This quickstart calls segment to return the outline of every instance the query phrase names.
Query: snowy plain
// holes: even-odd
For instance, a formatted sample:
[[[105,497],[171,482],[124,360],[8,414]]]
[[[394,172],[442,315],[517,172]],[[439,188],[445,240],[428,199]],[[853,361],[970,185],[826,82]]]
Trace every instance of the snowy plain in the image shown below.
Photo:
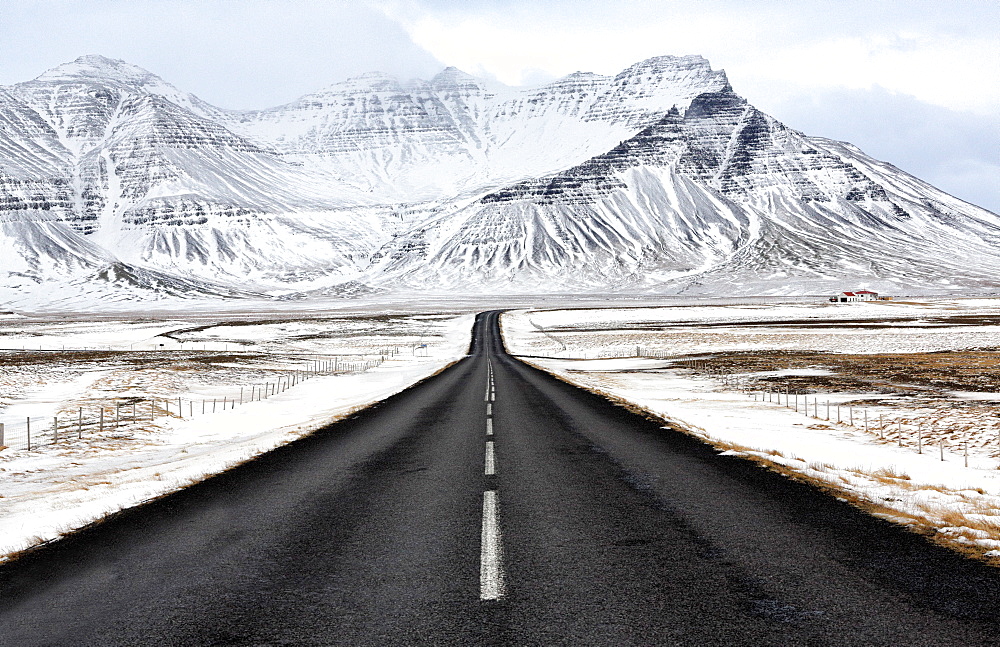
[[[208,316],[147,320],[110,315],[93,322],[62,316],[25,317],[5,316],[0,323],[0,380],[0,421],[6,424],[9,447],[0,449],[0,561],[122,510],[182,488],[308,434],[363,407],[386,398],[439,371],[467,354],[474,315],[467,313],[354,313],[252,316]],[[12,432],[28,415],[36,419],[35,445],[28,451]],[[57,439],[45,431],[55,415],[67,419],[68,427]],[[74,425],[78,415],[87,421],[78,434]],[[105,411],[103,427],[98,431],[96,414]]]
[[[910,302],[753,304],[749,305],[515,311],[501,318],[507,350],[569,382],[635,406],[727,452],[754,460],[785,474],[812,482],[872,513],[903,524],[963,552],[1000,564],[1000,382],[984,382],[980,366],[992,367],[1000,357],[1000,299],[935,299]],[[941,381],[937,372],[920,372],[931,361],[952,371]],[[886,364],[905,367],[888,381],[877,370]],[[965,390],[948,388],[954,381],[973,385]]]

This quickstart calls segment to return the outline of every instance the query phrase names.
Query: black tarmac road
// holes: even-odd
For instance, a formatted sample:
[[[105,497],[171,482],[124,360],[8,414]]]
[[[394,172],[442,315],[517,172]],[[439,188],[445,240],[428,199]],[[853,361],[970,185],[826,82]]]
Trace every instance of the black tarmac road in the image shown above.
[[[362,413],[197,486],[116,517],[0,568],[0,646],[57,645],[972,645],[1000,643],[1000,575],[815,490],[731,457],[528,367],[503,351],[494,312],[478,318],[470,356],[439,375]]]

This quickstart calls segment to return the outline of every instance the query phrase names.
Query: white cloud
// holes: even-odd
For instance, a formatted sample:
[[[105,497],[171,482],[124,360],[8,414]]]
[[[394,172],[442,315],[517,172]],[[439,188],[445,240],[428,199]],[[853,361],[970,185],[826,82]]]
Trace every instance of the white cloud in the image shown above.
[[[949,108],[1000,115],[1000,87],[995,74],[1000,68],[1000,40],[988,25],[1000,17],[1000,9],[982,11],[982,5],[964,9],[968,24],[955,23],[964,10],[960,2],[945,16],[922,3],[800,2],[793,6],[782,3],[705,2],[696,4],[667,2],[589,2],[509,3],[502,7],[411,2],[382,3],[380,8],[404,27],[415,42],[441,60],[473,73],[486,73],[515,86],[540,70],[555,78],[581,69],[611,74],[639,60],[661,54],[703,54],[715,65],[753,83],[780,82],[794,86],[855,89],[879,86]]]
[[[363,2],[331,2],[321,0],[0,0],[0,85],[31,79],[49,68],[87,54],[101,54],[139,65],[212,103],[231,108],[263,108],[286,102],[352,75],[378,70],[407,77],[434,74],[444,66],[412,41],[400,25]]]
[[[966,110],[984,114],[1000,114],[1000,85],[991,71],[1000,70],[1000,40],[979,38],[962,40],[946,35],[899,34],[894,36],[842,37],[769,50],[752,52],[748,60],[736,66],[740,73],[756,79],[778,81],[809,88],[828,88],[867,89],[877,86],[916,97],[926,102],[956,110]]]
[[[677,21],[649,21],[640,19],[617,25],[608,25],[602,8],[588,17],[588,10],[564,15],[553,14],[534,6],[512,8],[506,12],[460,13],[441,13],[424,11],[418,4],[381,5],[388,15],[399,21],[415,42],[441,60],[471,73],[484,73],[511,85],[522,85],[528,76],[542,72],[554,77],[580,71],[614,74],[631,64],[649,57],[665,54],[701,54],[707,40],[699,36],[709,32],[726,41],[747,40],[746,23],[721,22],[713,13],[690,14]]]

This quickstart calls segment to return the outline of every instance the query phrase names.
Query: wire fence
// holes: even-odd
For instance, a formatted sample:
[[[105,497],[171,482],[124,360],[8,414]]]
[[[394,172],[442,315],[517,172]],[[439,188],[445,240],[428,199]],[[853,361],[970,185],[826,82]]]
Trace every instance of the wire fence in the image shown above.
[[[234,409],[238,406],[261,401],[282,393],[314,377],[358,373],[378,367],[388,358],[398,354],[399,349],[385,349],[374,359],[337,357],[309,360],[305,365],[281,371],[258,383],[241,386],[230,395],[212,398],[186,398],[122,397],[105,400],[94,400],[78,406],[76,412],[68,413],[64,408],[59,415],[51,417],[27,416],[21,419],[5,418],[0,424],[0,447],[15,450],[35,450],[65,441],[97,437],[108,438],[138,431],[142,425],[163,417],[188,418]]]
[[[742,392],[756,401],[772,403],[824,422],[865,432],[883,442],[894,444],[901,448],[909,448],[921,454],[930,454],[945,462],[949,456],[961,458],[968,468],[970,450],[978,450],[992,457],[1000,457],[1000,430],[994,425],[969,425],[959,428],[936,419],[907,414],[896,411],[887,414],[883,409],[861,407],[824,398],[788,383],[757,382],[746,377],[713,370],[708,363],[697,360],[686,360],[680,363],[691,368],[703,370],[723,385]]]
[[[677,354],[664,350],[640,346],[630,347],[632,346],[613,350],[594,353],[593,359],[624,359],[628,358],[645,359],[673,359]]]
[[[557,359],[585,360],[600,359],[668,359],[672,360],[676,358],[676,353],[665,349],[652,348],[641,346],[630,346],[589,352],[581,349],[570,350],[564,344]],[[539,328],[539,331],[551,337],[545,330]],[[553,338],[557,343],[562,344],[560,340]]]
[[[881,441],[912,449],[919,453],[934,453],[944,462],[947,453],[960,456],[968,467],[970,449],[981,451],[993,457],[1000,457],[1000,427],[986,425],[956,427],[937,420],[894,412],[887,416],[885,412],[871,413],[869,409],[835,402],[830,399],[821,402],[818,395],[807,393],[789,384],[760,383],[745,377],[725,373],[705,360],[680,360],[678,364],[708,374],[727,386],[743,391],[748,397],[781,405],[815,419],[850,427],[875,436]],[[576,359],[676,359],[676,354],[663,350],[639,345],[592,352],[578,352]],[[566,354],[572,353],[566,344],[529,318],[529,323],[548,338],[557,343]]]

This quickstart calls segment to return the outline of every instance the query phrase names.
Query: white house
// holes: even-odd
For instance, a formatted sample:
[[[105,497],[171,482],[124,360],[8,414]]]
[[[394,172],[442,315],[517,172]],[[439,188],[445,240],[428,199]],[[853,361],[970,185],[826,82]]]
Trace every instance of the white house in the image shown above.
[[[849,302],[872,301],[880,300],[877,292],[865,290],[858,290],[860,291],[848,292],[843,292],[830,298],[830,302]]]

